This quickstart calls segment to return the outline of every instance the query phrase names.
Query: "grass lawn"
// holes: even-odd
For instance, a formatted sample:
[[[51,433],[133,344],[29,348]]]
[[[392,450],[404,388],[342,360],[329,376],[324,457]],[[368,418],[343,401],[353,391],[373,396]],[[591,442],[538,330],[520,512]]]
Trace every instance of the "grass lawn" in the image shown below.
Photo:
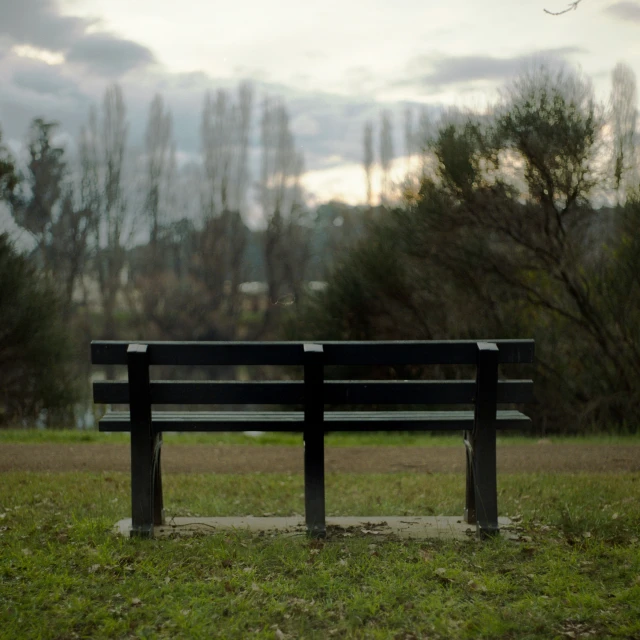
[[[415,433],[371,432],[373,433],[331,433],[326,435],[326,445],[333,446],[375,445],[382,446],[460,446],[462,436],[433,433]],[[0,443],[98,443],[102,442],[117,443],[129,443],[130,437],[128,433],[103,433],[93,430],[0,429]],[[240,433],[165,433],[164,440],[169,443],[196,444],[239,444],[300,446],[302,434],[274,433],[267,433],[257,436]],[[640,434],[629,435],[550,436],[552,443],[588,444],[640,444]],[[498,445],[521,444],[535,444],[538,439],[517,434],[499,434],[497,439]]]
[[[503,475],[499,480],[501,514],[510,516],[522,525],[522,541],[393,541],[370,535],[337,535],[324,542],[238,533],[146,541],[119,537],[110,531],[116,520],[129,515],[129,479],[122,473],[81,473],[35,474],[12,472],[0,475],[0,638],[275,638],[346,638],[640,638],[640,474],[558,475]],[[302,475],[164,475],[167,515],[292,515],[303,510]],[[329,515],[372,515],[457,514],[463,510],[463,477],[456,475],[399,474],[367,475],[330,474],[326,482]]]

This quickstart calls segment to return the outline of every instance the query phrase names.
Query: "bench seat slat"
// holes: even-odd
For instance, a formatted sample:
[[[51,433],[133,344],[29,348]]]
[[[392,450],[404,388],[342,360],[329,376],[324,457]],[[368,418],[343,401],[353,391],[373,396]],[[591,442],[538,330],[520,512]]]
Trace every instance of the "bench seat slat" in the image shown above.
[[[152,421],[158,431],[185,431],[233,432],[250,431],[285,432],[298,432],[303,430],[304,420],[303,412],[167,412],[152,413]],[[336,431],[400,431],[463,430],[472,428],[474,420],[474,411],[443,411],[409,412],[401,411],[387,412],[381,411],[369,412],[365,411],[345,412],[325,412],[324,417],[327,432]],[[99,430],[105,432],[130,432],[129,412],[109,412],[100,421]],[[497,429],[516,429],[526,427],[530,422],[530,418],[517,410],[497,411]]]

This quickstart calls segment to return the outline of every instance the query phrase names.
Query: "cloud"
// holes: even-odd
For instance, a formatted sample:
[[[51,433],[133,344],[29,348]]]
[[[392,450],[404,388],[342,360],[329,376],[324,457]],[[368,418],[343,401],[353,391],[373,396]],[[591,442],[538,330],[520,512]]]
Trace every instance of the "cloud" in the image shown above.
[[[621,1],[613,4],[606,8],[605,12],[618,19],[631,21],[640,22],[640,2]]]
[[[135,42],[107,33],[94,31],[101,21],[94,19],[81,18],[62,15],[56,0],[23,0],[2,2],[2,20],[0,24],[0,38],[13,45],[27,45],[40,50],[64,53],[67,61],[85,68],[90,73],[111,76],[121,75],[139,67],[155,62],[154,56],[148,48]],[[91,33],[87,33],[90,27],[94,28]]]
[[[2,19],[0,23],[0,34],[9,36],[18,43],[26,44],[45,49],[57,51],[65,49],[78,39],[82,37],[88,27],[93,25],[98,21],[60,15],[56,0],[9,0],[2,3]]]
[[[392,86],[416,86],[432,89],[438,89],[452,85],[482,81],[504,81],[514,76],[532,58],[532,54],[523,54],[507,58],[500,58],[485,55],[469,56],[421,56],[413,59],[408,66],[407,77],[393,83]],[[565,58],[572,54],[585,52],[583,48],[576,47],[561,47],[542,51],[537,54],[549,58]],[[430,69],[426,72],[422,70],[426,68]]]
[[[43,62],[31,61],[19,68],[13,73],[12,80],[14,85],[20,88],[29,90],[39,94],[50,94],[56,96],[80,96],[81,94],[75,81],[63,74],[59,65],[49,65]]]
[[[114,66],[103,67],[101,73],[88,74],[78,73],[80,63],[68,59],[60,64],[47,64],[40,60],[20,56],[15,51],[0,59],[0,81],[4,89],[0,97],[0,121],[7,140],[13,140],[24,149],[25,135],[33,118],[39,117],[60,122],[60,133],[68,133],[66,145],[72,157],[77,149],[75,143],[80,128],[87,120],[88,107],[92,103],[100,107],[106,86],[115,79],[123,88],[129,126],[128,146],[133,154],[142,149],[150,102],[159,91],[173,114],[173,127],[177,150],[182,159],[198,161],[201,148],[200,125],[204,96],[207,91],[226,89],[235,101],[240,78],[216,78],[202,72],[186,73],[170,73],[160,65],[148,65],[149,57],[138,51],[126,55],[119,69],[131,68],[121,78],[105,75]],[[254,99],[249,156],[252,183],[259,178],[261,153],[260,140],[261,103],[265,95],[282,97],[289,113],[297,147],[304,153],[306,170],[313,171],[342,166],[361,166],[364,123],[370,119],[374,122],[376,139],[379,133],[380,113],[383,108],[391,109],[394,121],[394,147],[398,156],[402,153],[402,117],[406,103],[384,104],[366,96],[352,97],[321,91],[309,91],[287,85],[254,79]]]
[[[67,62],[81,64],[89,70],[104,75],[121,75],[138,67],[143,67],[156,61],[149,48],[129,40],[121,39],[115,36],[103,33],[93,33],[77,40],[68,51],[66,58]]]

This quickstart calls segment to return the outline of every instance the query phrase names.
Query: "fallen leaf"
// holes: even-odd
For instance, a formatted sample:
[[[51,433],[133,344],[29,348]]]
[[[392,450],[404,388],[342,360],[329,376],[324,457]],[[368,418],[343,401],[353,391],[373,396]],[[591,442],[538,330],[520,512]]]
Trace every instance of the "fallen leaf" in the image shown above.
[[[98,571],[100,569],[101,565],[99,564],[93,564],[89,569],[89,573],[94,573]]]
[[[132,606],[140,606],[143,604],[140,598],[133,598],[131,601]]]
[[[32,555],[32,551],[30,549],[26,548],[25,547],[22,551],[23,555],[27,556],[31,556]]]
[[[446,569],[444,568],[437,568],[436,570],[435,568],[435,573],[440,576],[442,576],[446,573]]]
[[[285,636],[285,635],[278,627],[275,632],[275,634],[278,639],[279,640],[284,640]]]
[[[433,560],[433,553],[428,550],[424,549],[420,549],[419,553],[422,558],[425,562],[429,562]]]
[[[478,590],[483,592],[487,592],[487,587],[481,584],[480,584],[473,580],[470,580],[467,584],[470,588],[474,590]]]
[[[612,515],[612,519],[618,519],[619,515],[617,512],[613,514]]]

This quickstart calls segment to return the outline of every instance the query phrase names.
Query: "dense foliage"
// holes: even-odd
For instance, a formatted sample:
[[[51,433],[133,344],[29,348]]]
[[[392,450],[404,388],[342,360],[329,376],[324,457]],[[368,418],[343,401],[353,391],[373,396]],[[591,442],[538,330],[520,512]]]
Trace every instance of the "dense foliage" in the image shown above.
[[[462,123],[443,122],[430,144],[437,170],[422,177],[418,191],[407,195],[407,205],[374,224],[369,233],[334,269],[326,292],[313,298],[297,316],[296,335],[317,338],[350,339],[437,339],[534,337],[537,343],[535,423],[540,430],[583,430],[593,426],[635,430],[640,418],[640,335],[637,315],[640,311],[638,223],[640,219],[640,201],[636,191],[630,190],[626,201],[616,207],[596,207],[594,194],[605,190],[607,174],[599,169],[602,118],[587,83],[575,74],[543,68],[522,76],[509,88],[506,99],[490,120],[471,116]]]
[[[16,252],[6,234],[0,234],[0,359],[0,423],[12,425],[30,423],[39,418],[51,426],[72,416],[72,407],[77,398],[77,385],[73,378],[72,364],[75,356],[65,327],[62,322],[60,300],[51,282],[45,277],[23,256]]]

